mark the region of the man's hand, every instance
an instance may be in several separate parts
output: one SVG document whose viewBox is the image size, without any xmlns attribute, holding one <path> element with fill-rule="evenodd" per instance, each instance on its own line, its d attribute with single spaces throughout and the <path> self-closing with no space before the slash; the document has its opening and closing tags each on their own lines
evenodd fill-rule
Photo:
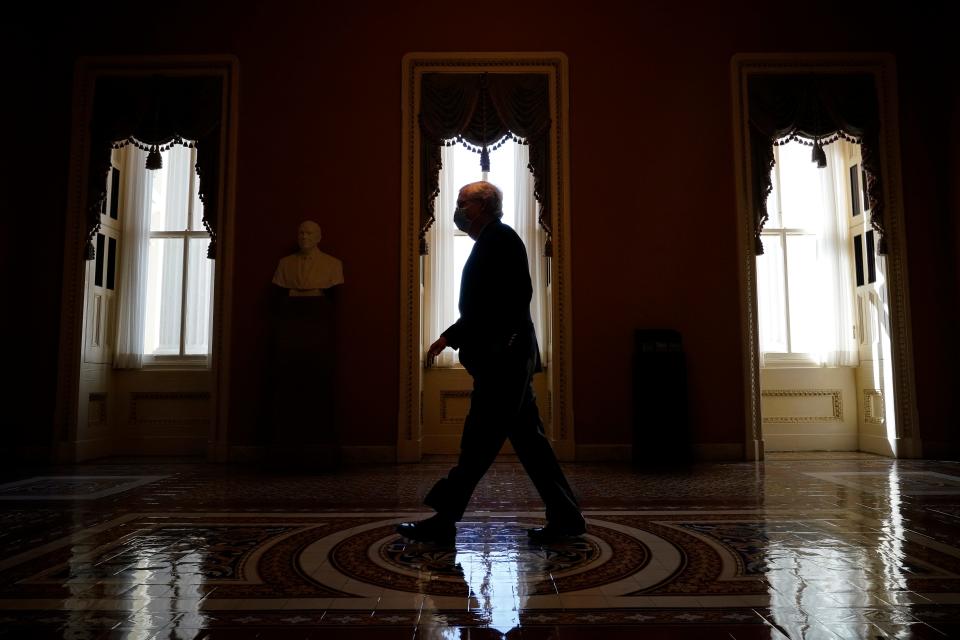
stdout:
<svg viewBox="0 0 960 640">
<path fill-rule="evenodd" d="M 439 355 L 447 346 L 447 341 L 445 337 L 441 336 L 429 347 L 426 357 L 425 367 L 428 368 L 432 367 L 434 361 L 437 355 Z"/>
</svg>

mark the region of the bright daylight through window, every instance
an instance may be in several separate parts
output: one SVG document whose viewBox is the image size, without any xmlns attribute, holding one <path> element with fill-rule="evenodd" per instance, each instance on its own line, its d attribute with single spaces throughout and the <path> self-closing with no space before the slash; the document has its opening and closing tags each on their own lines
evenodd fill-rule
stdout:
<svg viewBox="0 0 960 640">
<path fill-rule="evenodd" d="M 762 233 L 764 253 L 757 257 L 758 310 L 760 349 L 765 366 L 857 366 L 857 356 L 853 320 L 854 290 L 851 274 L 853 270 L 850 250 L 851 198 L 861 198 L 858 188 L 851 189 L 849 182 L 851 157 L 857 147 L 844 141 L 837 141 L 824 147 L 828 163 L 821 169 L 811 160 L 811 145 L 794 141 L 775 147 L 775 165 L 772 172 L 773 190 L 768 200 L 769 219 Z"/>
<path fill-rule="evenodd" d="M 451 219 L 460 187 L 472 182 L 486 179 L 503 191 L 503 214 L 502 222 L 514 228 L 526 246 L 534 289 L 531 313 L 543 350 L 545 332 L 545 295 L 543 286 L 538 286 L 543 280 L 544 261 L 542 257 L 544 237 L 537 221 L 537 204 L 533 194 L 533 177 L 527 166 L 529 161 L 528 147 L 512 139 L 508 139 L 495 149 L 490 150 L 490 172 L 485 175 L 481 170 L 480 155 L 458 143 L 442 147 L 442 169 L 440 175 L 440 193 L 436 201 L 436 221 L 429 231 L 430 253 L 425 261 L 424 335 L 437 336 L 459 318 L 458 302 L 462 270 L 474 244 L 468 235 L 456 229 Z M 458 353 L 449 349 L 441 353 L 435 364 L 441 367 L 457 366 Z"/>
<path fill-rule="evenodd" d="M 210 239 L 202 224 L 203 207 L 198 192 L 198 178 L 195 170 L 196 150 L 176 145 L 163 154 L 163 168 L 152 171 L 149 211 L 149 263 L 146 287 L 146 310 L 144 328 L 144 354 L 156 356 L 190 356 L 207 355 L 209 348 L 213 271 L 213 262 L 205 256 Z"/>
</svg>

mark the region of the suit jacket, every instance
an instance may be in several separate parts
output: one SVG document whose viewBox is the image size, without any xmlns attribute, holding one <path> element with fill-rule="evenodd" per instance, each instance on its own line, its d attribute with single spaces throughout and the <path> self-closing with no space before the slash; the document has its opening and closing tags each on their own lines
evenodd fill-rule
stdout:
<svg viewBox="0 0 960 640">
<path fill-rule="evenodd" d="M 516 364 L 526 364 L 535 372 L 541 370 L 538 344 L 530 313 L 532 287 L 525 247 L 522 241 L 513 229 L 495 219 L 487 224 L 476 241 L 463 269 L 459 302 L 460 318 L 442 333 L 450 347 L 460 350 L 460 361 L 471 374 L 494 367 Z"/>
</svg>

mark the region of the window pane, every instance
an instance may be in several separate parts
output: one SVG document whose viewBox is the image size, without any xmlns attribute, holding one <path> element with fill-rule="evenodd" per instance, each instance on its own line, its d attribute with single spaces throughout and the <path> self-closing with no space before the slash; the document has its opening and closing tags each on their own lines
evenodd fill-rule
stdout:
<svg viewBox="0 0 960 640">
<path fill-rule="evenodd" d="M 859 179 L 859 165 L 854 165 L 849 168 L 850 189 L 851 215 L 854 217 L 861 214 L 861 205 Z"/>
<path fill-rule="evenodd" d="M 515 196 L 515 150 L 516 142 L 510 140 L 498 149 L 490 153 L 491 167 L 487 180 L 500 188 L 503 193 L 503 209 L 504 215 L 502 219 L 503 223 L 515 228 L 515 214 L 514 210 Z"/>
<path fill-rule="evenodd" d="M 759 334 L 760 352 L 784 353 L 788 351 L 786 316 L 786 303 L 782 239 L 780 235 L 762 235 L 764 254 L 757 256 L 757 289 Z"/>
<path fill-rule="evenodd" d="M 180 334 L 182 294 L 183 239 L 162 239 L 152 238 L 150 244 L 144 348 L 144 354 L 165 355 L 180 355 Z"/>
<path fill-rule="evenodd" d="M 515 227 L 515 215 L 513 209 L 515 194 L 514 176 L 515 170 L 515 141 L 509 140 L 499 148 L 489 152 L 490 158 L 490 171 L 486 180 L 500 188 L 503 193 L 503 207 L 504 215 L 502 222 L 511 226 Z M 455 147 L 454 156 L 454 183 L 457 189 L 469 183 L 483 179 L 480 163 L 480 154 L 470 151 L 458 143 Z"/>
<path fill-rule="evenodd" d="M 863 286 L 865 282 L 864 279 L 864 264 L 863 255 L 862 234 L 856 234 L 853 239 L 854 244 L 855 266 L 856 286 Z"/>
<path fill-rule="evenodd" d="M 455 189 L 459 189 L 466 184 L 480 180 L 482 176 L 480 162 L 480 154 L 471 151 L 463 147 L 463 145 L 458 143 L 454 148 L 454 185 Z M 450 211 L 448 215 L 453 215 Z"/>
<path fill-rule="evenodd" d="M 212 293 L 213 260 L 206 259 L 206 249 L 208 242 L 205 238 L 194 238 L 189 241 L 189 246 L 185 329 L 185 353 L 190 355 L 209 353 L 209 336 Z"/>
<path fill-rule="evenodd" d="M 500 188 L 503 194 L 504 223 L 513 226 L 515 219 L 513 208 L 515 197 L 515 142 L 510 140 L 496 150 L 490 152 L 491 170 L 486 179 Z M 458 189 L 466 184 L 483 179 L 480 163 L 480 155 L 467 149 L 458 143 L 454 148 L 454 159 L 452 169 L 454 173 L 454 185 Z M 473 240 L 466 235 L 456 234 L 454 238 L 454 294 L 451 302 L 453 317 L 459 317 L 458 304 L 461 278 L 463 267 L 473 247 Z M 452 215 L 452 212 L 437 212 L 437 215 Z M 443 167 L 449 171 L 452 167 Z"/>
<path fill-rule="evenodd" d="M 99 287 L 103 287 L 104 258 L 105 248 L 105 236 L 101 233 L 97 233 L 95 255 L 95 285 Z"/>
<path fill-rule="evenodd" d="M 187 210 L 190 179 L 190 173 L 193 169 L 191 149 L 176 144 L 174 147 L 162 153 L 162 168 L 153 171 L 153 186 L 151 201 L 151 231 L 184 231 L 187 227 Z"/>
<path fill-rule="evenodd" d="M 778 147 L 781 208 L 784 228 L 804 228 L 815 227 L 819 218 L 819 212 L 823 205 L 822 201 L 819 169 L 811 159 L 812 147 L 795 141 Z"/>
<path fill-rule="evenodd" d="M 817 260 L 817 238 L 812 235 L 787 235 L 787 262 L 791 347 L 793 353 L 812 353 L 818 351 L 821 322 L 822 307 L 818 294 L 819 270 Z"/>
<path fill-rule="evenodd" d="M 199 194 L 199 184 L 200 180 L 198 175 L 194 174 L 194 191 L 192 195 L 193 201 L 193 205 L 191 223 L 191 230 L 197 231 L 204 230 L 203 222 L 204 206 Z"/>
</svg>

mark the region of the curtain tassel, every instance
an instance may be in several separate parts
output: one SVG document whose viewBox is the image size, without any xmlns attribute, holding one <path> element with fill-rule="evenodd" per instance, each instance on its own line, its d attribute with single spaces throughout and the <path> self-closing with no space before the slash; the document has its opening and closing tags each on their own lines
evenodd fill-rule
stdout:
<svg viewBox="0 0 960 640">
<path fill-rule="evenodd" d="M 490 172 L 490 161 L 489 150 L 485 144 L 482 148 L 480 156 L 481 166 L 481 172 Z"/>
<path fill-rule="evenodd" d="M 162 157 L 158 149 L 157 145 L 154 145 L 148 155 L 146 162 L 146 170 L 158 170 L 162 168 Z"/>
<path fill-rule="evenodd" d="M 818 138 L 814 143 L 812 153 L 812 161 L 816 163 L 817 168 L 825 168 L 827 165 L 826 155 Z"/>
</svg>

